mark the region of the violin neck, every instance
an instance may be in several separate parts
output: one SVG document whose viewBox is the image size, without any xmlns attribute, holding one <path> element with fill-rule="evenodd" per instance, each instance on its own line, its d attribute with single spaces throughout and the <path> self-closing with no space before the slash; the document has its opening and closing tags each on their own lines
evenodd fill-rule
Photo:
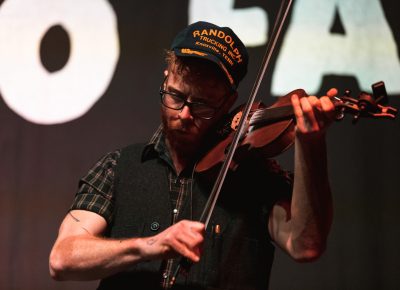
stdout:
<svg viewBox="0 0 400 290">
<path fill-rule="evenodd" d="M 252 126 L 258 127 L 263 126 L 277 122 L 291 119 L 294 117 L 294 113 L 293 108 L 290 104 L 286 106 L 260 109 L 253 113 L 252 117 L 250 119 L 249 125 Z"/>
</svg>

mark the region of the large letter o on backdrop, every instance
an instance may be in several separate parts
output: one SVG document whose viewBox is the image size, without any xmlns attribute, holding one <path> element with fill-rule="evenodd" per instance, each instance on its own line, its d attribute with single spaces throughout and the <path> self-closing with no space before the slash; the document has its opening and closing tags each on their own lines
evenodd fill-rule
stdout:
<svg viewBox="0 0 400 290">
<path fill-rule="evenodd" d="M 73 120 L 85 114 L 104 93 L 112 79 L 119 56 L 119 44 L 116 14 L 107 0 L 5 0 L 0 8 L 0 92 L 6 103 L 12 110 L 27 120 L 39 124 L 56 124 Z M 60 25 L 67 31 L 70 41 L 71 48 L 68 62 L 61 70 L 51 73 L 46 70 L 41 63 L 39 49 L 43 37 L 49 29 L 56 25 Z"/>
</svg>

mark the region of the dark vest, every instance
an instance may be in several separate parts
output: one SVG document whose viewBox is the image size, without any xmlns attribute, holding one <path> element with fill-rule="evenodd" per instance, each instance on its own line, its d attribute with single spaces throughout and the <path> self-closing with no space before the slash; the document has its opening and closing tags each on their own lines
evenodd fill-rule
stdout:
<svg viewBox="0 0 400 290">
<path fill-rule="evenodd" d="M 244 167 L 227 177 L 224 187 L 208 227 L 201 261 L 193 265 L 187 278 L 181 275 L 173 289 L 238 289 L 242 290 L 267 289 L 273 257 L 274 249 L 270 241 L 267 229 L 267 217 L 273 201 L 265 202 L 265 196 L 258 195 L 260 183 L 255 179 L 260 177 L 247 174 L 249 170 Z M 116 168 L 115 185 L 115 207 L 113 219 L 108 235 L 113 238 L 145 237 L 155 235 L 170 226 L 172 218 L 172 209 L 168 189 L 168 167 L 162 160 L 156 158 L 141 162 L 141 156 L 144 145 L 132 145 L 123 149 Z M 162 261 L 148 261 L 133 266 L 129 271 L 120 273 L 102 280 L 98 289 L 159 290 L 162 279 L 161 267 Z M 195 220 L 199 217 L 206 201 L 212 185 L 197 175 L 193 188 L 193 199 L 192 210 Z M 189 205 L 186 205 L 179 219 L 189 218 Z M 221 232 L 217 234 L 212 231 L 213 225 L 220 225 Z M 266 182 L 265 177 L 261 184 Z"/>
</svg>

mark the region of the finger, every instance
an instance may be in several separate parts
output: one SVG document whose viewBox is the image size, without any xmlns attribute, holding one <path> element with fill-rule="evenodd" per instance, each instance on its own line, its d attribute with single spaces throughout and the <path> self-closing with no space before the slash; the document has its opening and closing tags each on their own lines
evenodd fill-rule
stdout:
<svg viewBox="0 0 400 290">
<path fill-rule="evenodd" d="M 204 224 L 199 222 L 189 221 L 189 225 L 192 231 L 195 231 L 200 233 L 205 231 L 205 226 Z"/>
<path fill-rule="evenodd" d="M 186 257 L 194 261 L 198 261 L 200 257 L 200 252 L 199 247 L 203 244 L 204 240 L 204 236 L 205 228 L 204 224 L 198 222 L 186 221 L 182 221 L 177 224 L 177 231 L 176 238 L 180 253 Z"/>
<path fill-rule="evenodd" d="M 308 99 L 308 103 L 309 102 L 313 109 L 322 110 L 321 104 L 319 99 L 315 96 L 310 96 L 306 99 Z"/>
<path fill-rule="evenodd" d="M 171 256 L 173 256 L 180 255 L 189 259 L 194 262 L 198 262 L 200 259 L 200 250 L 199 252 L 198 248 L 190 248 L 186 243 L 181 241 L 178 239 L 176 239 L 171 245 L 173 252 L 177 253 Z"/>
<path fill-rule="evenodd" d="M 320 98 L 320 100 L 319 104 L 321 108 L 320 110 L 316 111 L 315 112 L 315 116 L 318 123 L 319 130 L 322 131 L 332 122 L 333 112 L 333 105 L 330 100 L 329 97 L 325 96 Z"/>
<path fill-rule="evenodd" d="M 296 118 L 297 127 L 304 127 L 304 120 L 303 111 L 302 111 L 299 98 L 297 94 L 293 94 L 291 97 L 291 101 L 293 109 L 294 114 Z"/>
<path fill-rule="evenodd" d="M 322 97 L 321 100 L 321 104 L 325 119 L 329 122 L 328 123 L 333 121 L 335 119 L 336 115 L 336 111 L 335 106 L 329 97 Z"/>
<path fill-rule="evenodd" d="M 184 231 L 178 234 L 177 236 L 177 240 L 191 248 L 198 246 L 203 243 L 204 239 L 204 235 L 202 233 L 191 231 Z"/>
<path fill-rule="evenodd" d="M 311 96 L 307 98 L 313 110 L 313 113 L 317 126 L 310 126 L 315 130 L 323 128 L 326 122 L 326 118 L 323 112 L 322 103 L 321 105 L 321 100 L 315 96 Z"/>
<path fill-rule="evenodd" d="M 174 248 L 179 254 L 193 261 L 194 262 L 198 262 L 200 259 L 200 248 L 202 244 L 203 240 L 202 236 L 199 240 L 194 240 L 189 238 L 187 239 L 177 239 L 177 242 Z"/>
<path fill-rule="evenodd" d="M 293 109 L 294 114 L 296 119 L 296 127 L 299 128 L 303 128 L 305 127 L 304 118 L 303 112 L 301 107 L 300 100 L 299 96 L 297 94 L 293 94 L 291 97 L 291 101 Z"/>
<path fill-rule="evenodd" d="M 203 236 L 205 231 L 205 225 L 202 223 L 193 221 L 183 220 L 177 224 L 178 228 L 178 231 L 189 234 L 190 235 L 195 236 L 199 235 Z"/>
<path fill-rule="evenodd" d="M 188 248 L 193 249 L 200 246 L 204 241 L 204 236 L 202 232 L 187 231 L 189 232 L 184 232 L 179 236 L 178 237 L 179 241 L 185 244 Z"/>
<path fill-rule="evenodd" d="M 335 110 L 335 106 L 329 97 L 321 97 L 320 99 L 321 107 L 323 111 L 328 113 L 333 111 Z"/>
<path fill-rule="evenodd" d="M 336 88 L 332 88 L 327 91 L 327 95 L 330 99 L 331 98 L 337 95 L 338 94 L 338 90 Z"/>
<path fill-rule="evenodd" d="M 309 98 L 303 98 L 299 100 L 301 101 L 300 102 L 304 117 L 304 128 L 300 128 L 304 131 L 302 132 L 311 131 L 315 131 L 319 129 L 318 123 L 315 116 L 313 108 L 308 99 Z"/>
<path fill-rule="evenodd" d="M 194 262 L 199 262 L 200 260 L 200 251 L 198 247 L 191 249 L 187 247 L 182 247 L 182 251 L 179 253 L 183 256 Z"/>
</svg>

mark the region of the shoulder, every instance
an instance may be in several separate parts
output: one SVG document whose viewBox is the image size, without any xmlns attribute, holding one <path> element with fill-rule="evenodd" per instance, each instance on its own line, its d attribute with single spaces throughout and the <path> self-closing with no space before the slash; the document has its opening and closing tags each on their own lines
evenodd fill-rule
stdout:
<svg viewBox="0 0 400 290">
<path fill-rule="evenodd" d="M 108 152 L 101 157 L 96 163 L 94 167 L 98 167 L 107 168 L 107 167 L 114 168 L 118 164 L 121 159 L 127 156 L 141 155 L 145 147 L 145 143 L 138 143 L 136 144 L 131 144 L 121 148 L 116 149 L 113 151 Z"/>
<path fill-rule="evenodd" d="M 116 165 L 121 155 L 121 149 L 116 149 L 116 150 L 109 152 L 103 155 L 97 162 L 97 164 L 101 164 Z"/>
<path fill-rule="evenodd" d="M 140 162 L 142 158 L 143 154 L 145 154 L 147 146 L 146 143 L 134 143 L 136 144 L 131 144 L 122 148 L 119 150 L 120 154 L 119 158 L 120 162 L 121 163 L 126 162 L 130 162 L 135 161 Z"/>
<path fill-rule="evenodd" d="M 121 154 L 121 150 L 117 148 L 117 150 L 112 151 L 105 154 L 97 160 L 87 173 L 81 180 L 96 179 L 100 176 L 106 176 L 111 174 L 112 175 L 116 167 Z"/>
<path fill-rule="evenodd" d="M 121 148 L 121 149 L 117 150 L 122 154 L 141 154 L 142 152 L 146 147 L 146 143 L 134 143 Z"/>
</svg>

